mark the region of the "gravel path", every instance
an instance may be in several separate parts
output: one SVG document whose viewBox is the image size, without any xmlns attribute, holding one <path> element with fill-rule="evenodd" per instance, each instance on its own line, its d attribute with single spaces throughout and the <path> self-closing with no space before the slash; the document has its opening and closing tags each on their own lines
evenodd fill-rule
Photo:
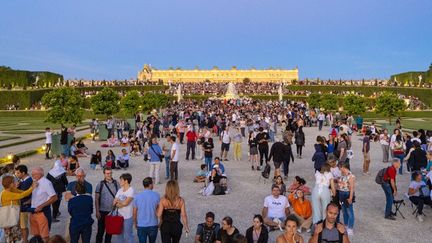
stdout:
<svg viewBox="0 0 432 243">
<path fill-rule="evenodd" d="M 187 239 L 184 234 L 181 242 L 193 242 L 194 234 L 198 223 L 204 222 L 204 216 L 207 211 L 213 211 L 216 215 L 216 222 L 220 222 L 223 217 L 230 215 L 233 219 L 235 225 L 243 235 L 252 222 L 253 215 L 261 212 L 264 197 L 270 194 L 270 182 L 264 183 L 259 181 L 260 173 L 252 171 L 246 157 L 248 149 L 245 140 L 243 146 L 243 161 L 237 162 L 232 160 L 224 162 L 229 178 L 229 184 L 232 190 L 229 195 L 204 197 L 198 194 L 201 184 L 191 182 L 202 161 L 184 161 L 186 146 L 181 144 L 181 160 L 179 164 L 179 181 L 181 189 L 181 195 L 185 198 L 190 227 L 192 232 Z M 381 187 L 374 182 L 376 172 L 385 165 L 381 161 L 381 149 L 379 143 L 371 143 L 371 176 L 362 175 L 361 137 L 353 136 L 353 148 L 355 156 L 351 163 L 352 171 L 357 177 L 356 203 L 354 204 L 356 220 L 352 242 L 428 242 L 425 232 L 431 232 L 432 217 L 426 217 L 424 223 L 418 223 L 412 214 L 412 210 L 409 201 L 401 210 L 406 219 L 397 216 L 397 221 L 389 221 L 384 219 L 385 198 Z M 296 174 L 305 178 L 310 187 L 314 186 L 313 167 L 311 160 L 313 153 L 313 145 L 318 134 L 326 136 L 326 132 L 318 132 L 317 127 L 303 129 L 306 135 L 306 146 L 304 150 L 303 159 L 296 159 L 295 163 L 291 164 L 288 185 Z M 142 179 L 148 175 L 149 169 L 148 163 L 144 162 L 141 157 L 132 157 L 131 166 L 127 171 L 133 175 L 132 185 L 138 193 L 143 190 Z M 46 173 L 52 165 L 53 161 L 44 160 L 44 155 L 40 154 L 23 159 L 23 163 L 27 164 L 31 167 L 36 166 L 43 166 Z M 65 222 L 68 217 L 66 209 L 66 203 L 62 202 L 61 210 L 62 214 L 60 223 L 53 223 L 51 234 L 65 234 Z M 101 170 L 95 171 L 88 170 L 87 180 L 91 182 L 94 189 L 97 182 L 103 178 Z M 410 176 L 406 174 L 397 178 L 400 193 L 406 193 Z M 100 148 L 102 142 L 88 143 L 91 152 L 101 150 L 104 157 L 108 148 Z M 155 190 L 162 195 L 164 191 L 164 179 L 161 184 L 155 186 Z M 80 163 L 84 168 L 88 168 L 89 158 L 81 158 Z M 270 233 L 270 242 L 274 242 L 280 231 Z M 114 176 L 116 180 L 124 170 L 114 171 Z M 217 140 L 215 154 L 219 154 L 220 144 Z M 426 207 L 424 212 L 428 215 L 432 215 L 430 207 Z M 95 222 L 92 236 L 93 240 L 96 233 L 96 224 Z M 121 148 L 115 148 L 114 152 L 119 155 Z M 309 235 L 302 233 L 305 240 L 309 240 Z M 164 173 L 161 168 L 160 176 L 164 178 Z M 71 176 L 68 180 L 74 180 Z M 157 240 L 160 242 L 160 235 Z"/>
</svg>

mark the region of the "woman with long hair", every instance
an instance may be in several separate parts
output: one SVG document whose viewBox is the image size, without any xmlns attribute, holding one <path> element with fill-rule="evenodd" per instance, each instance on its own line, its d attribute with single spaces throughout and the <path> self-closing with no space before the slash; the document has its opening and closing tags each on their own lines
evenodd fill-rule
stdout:
<svg viewBox="0 0 432 243">
<path fill-rule="evenodd" d="M 302 149 L 304 145 L 305 147 L 305 135 L 303 131 L 303 127 L 301 126 L 300 125 L 298 129 L 295 133 L 295 142 L 297 149 L 297 158 L 302 158 Z"/>
<path fill-rule="evenodd" d="M 251 162 L 252 166 L 251 165 L 252 170 L 258 169 L 258 143 L 255 136 L 253 131 L 250 131 L 249 134 L 248 142 L 249 146 L 249 154 L 250 156 L 249 161 Z"/>
<path fill-rule="evenodd" d="M 284 195 L 285 197 L 286 191 L 287 191 L 286 186 L 283 181 L 283 179 L 281 175 L 277 175 L 279 176 L 276 176 L 273 184 L 271 188 L 273 188 L 273 186 L 278 186 L 280 190 L 280 195 Z"/>
<path fill-rule="evenodd" d="M 312 202 L 313 210 L 313 222 L 314 224 L 322 220 L 326 217 L 326 207 L 331 201 L 332 195 L 335 195 L 336 191 L 335 190 L 335 186 L 333 176 L 330 171 L 330 167 L 327 163 L 322 166 L 320 171 L 316 171 L 315 176 L 315 186 L 313 189 L 311 198 Z"/>
<path fill-rule="evenodd" d="M 176 243 L 180 242 L 183 226 L 185 226 L 185 230 L 187 235 L 189 233 L 189 229 L 185 203 L 184 199 L 180 195 L 180 191 L 178 183 L 176 180 L 171 180 L 167 182 L 165 189 L 165 195 L 161 199 L 157 211 L 157 216 L 159 220 L 160 224 L 160 229 L 161 233 L 162 243 Z"/>
<path fill-rule="evenodd" d="M 264 221 L 261 215 L 258 214 L 253 216 L 253 225 L 246 230 L 246 235 L 247 243 L 267 243 L 268 241 L 268 232 L 267 228 L 264 224 Z"/>
<path fill-rule="evenodd" d="M 105 159 L 105 163 L 104 167 L 108 167 L 114 169 L 115 169 L 115 165 L 116 157 L 113 151 L 110 149 L 109 151 L 108 149 L 107 155 Z"/>
<path fill-rule="evenodd" d="M 303 243 L 304 241 L 303 237 L 299 234 L 298 235 L 297 229 L 299 224 L 297 219 L 294 215 L 290 215 L 286 218 L 285 223 L 285 232 L 277 237 L 276 242 L 277 243 Z"/>
</svg>

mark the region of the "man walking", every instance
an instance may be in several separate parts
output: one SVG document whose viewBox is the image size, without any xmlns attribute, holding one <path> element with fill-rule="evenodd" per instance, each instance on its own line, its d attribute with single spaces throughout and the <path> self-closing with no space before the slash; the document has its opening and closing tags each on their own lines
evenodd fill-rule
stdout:
<svg viewBox="0 0 432 243">
<path fill-rule="evenodd" d="M 104 175 L 104 179 L 97 184 L 95 192 L 95 207 L 96 217 L 98 220 L 98 226 L 96 238 L 96 243 L 100 243 L 104 242 L 106 243 L 110 243 L 112 235 L 108 234 L 105 234 L 105 216 L 111 212 L 114 198 L 120 186 L 118 182 L 112 178 L 112 170 L 110 167 L 106 167 L 103 171 Z M 104 233 L 105 235 L 105 241 L 103 241 Z"/>
<path fill-rule="evenodd" d="M 178 169 L 179 151 L 179 146 L 177 142 L 176 143 L 176 138 L 175 136 L 171 136 L 171 144 L 172 142 L 170 161 L 170 179 L 173 180 L 177 180 L 178 178 Z"/>
<path fill-rule="evenodd" d="M 157 238 L 158 230 L 158 221 L 156 212 L 159 204 L 160 199 L 160 195 L 156 192 L 152 191 L 153 189 L 153 181 L 151 177 L 146 177 L 143 181 L 144 191 L 138 194 L 135 198 L 133 202 L 133 220 L 135 227 L 137 231 L 138 238 L 140 243 L 147 243 L 147 238 L 149 241 L 149 243 L 155 243 Z"/>
<path fill-rule="evenodd" d="M 191 152 L 192 154 L 192 160 L 195 160 L 195 156 L 196 142 L 198 137 L 194 127 L 193 127 L 186 133 L 187 145 L 186 160 L 189 160 L 189 156 Z"/>
<path fill-rule="evenodd" d="M 46 140 L 45 142 L 46 146 L 45 151 L 46 152 L 45 155 L 45 159 L 51 159 L 50 155 L 52 142 L 52 133 L 50 128 L 48 126 L 45 131 L 45 136 Z"/>
</svg>

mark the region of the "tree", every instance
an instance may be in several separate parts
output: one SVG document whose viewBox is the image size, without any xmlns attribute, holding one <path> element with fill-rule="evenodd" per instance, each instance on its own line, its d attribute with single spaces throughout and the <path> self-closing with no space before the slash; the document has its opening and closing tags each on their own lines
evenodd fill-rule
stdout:
<svg viewBox="0 0 432 243">
<path fill-rule="evenodd" d="M 345 96 L 343 102 L 344 110 L 353 115 L 358 115 L 365 112 L 366 110 L 366 106 L 364 98 L 362 97 L 351 94 Z"/>
<path fill-rule="evenodd" d="M 125 96 L 121 99 L 121 103 L 120 104 L 122 109 L 126 115 L 132 115 L 138 111 L 139 111 L 141 103 L 140 97 L 138 91 L 134 90 L 127 92 Z"/>
<path fill-rule="evenodd" d="M 325 94 L 321 97 L 320 102 L 320 107 L 325 109 L 326 110 L 335 110 L 338 108 L 337 99 L 336 95 L 332 94 Z"/>
<path fill-rule="evenodd" d="M 109 116 L 119 112 L 120 108 L 119 102 L 120 98 L 117 92 L 111 88 L 107 87 L 105 87 L 98 93 L 91 98 L 92 108 L 93 112 L 96 114 L 104 114 L 107 116 Z"/>
<path fill-rule="evenodd" d="M 388 117 L 390 125 L 391 123 L 391 118 L 396 116 L 401 112 L 405 110 L 406 106 L 403 100 L 399 98 L 397 94 L 389 92 L 383 92 L 376 100 L 376 112 L 382 114 L 387 117 Z"/>
<path fill-rule="evenodd" d="M 320 103 L 321 95 L 319 94 L 313 93 L 315 94 L 310 94 L 308 98 L 309 109 L 310 108 L 315 108 L 320 107 Z"/>
<path fill-rule="evenodd" d="M 62 87 L 45 94 L 42 99 L 42 103 L 47 109 L 47 117 L 46 121 L 58 124 L 62 124 L 75 123 L 73 124 L 81 123 L 84 112 L 82 108 L 83 104 L 83 99 L 78 91 L 71 88 L 66 87 Z"/>
<path fill-rule="evenodd" d="M 164 94 L 150 93 L 146 93 L 141 97 L 142 109 L 144 111 L 151 111 L 151 110 L 166 106 L 169 102 L 169 100 L 168 96 Z"/>
</svg>

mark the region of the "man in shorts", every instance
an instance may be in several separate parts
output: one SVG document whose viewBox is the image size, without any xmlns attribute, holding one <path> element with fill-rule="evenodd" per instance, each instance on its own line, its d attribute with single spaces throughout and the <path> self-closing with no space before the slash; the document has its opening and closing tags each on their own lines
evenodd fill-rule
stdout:
<svg viewBox="0 0 432 243">
<path fill-rule="evenodd" d="M 38 182 L 38 186 L 33 190 L 31 200 L 31 208 L 33 212 L 30 217 L 31 235 L 40 235 L 44 241 L 47 241 L 49 237 L 49 233 L 52 219 L 51 214 L 51 209 L 50 205 L 58 199 L 55 191 L 52 184 L 44 175 L 44 171 L 42 167 L 37 167 L 32 169 L 31 175 L 33 179 Z"/>
</svg>

